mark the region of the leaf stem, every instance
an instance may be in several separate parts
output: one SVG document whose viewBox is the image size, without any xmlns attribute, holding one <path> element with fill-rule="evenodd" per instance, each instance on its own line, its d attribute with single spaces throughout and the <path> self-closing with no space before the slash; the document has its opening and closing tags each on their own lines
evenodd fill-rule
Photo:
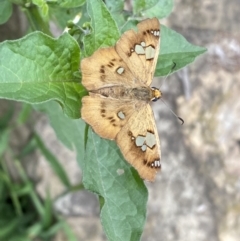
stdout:
<svg viewBox="0 0 240 241">
<path fill-rule="evenodd" d="M 46 22 L 43 17 L 41 15 L 39 9 L 36 5 L 32 5 L 28 7 L 23 7 L 23 11 L 24 11 L 30 24 L 32 31 L 40 31 L 44 33 L 50 35 L 48 36 L 52 36 L 52 34 L 49 29 L 49 25 L 47 20 Z"/>
</svg>

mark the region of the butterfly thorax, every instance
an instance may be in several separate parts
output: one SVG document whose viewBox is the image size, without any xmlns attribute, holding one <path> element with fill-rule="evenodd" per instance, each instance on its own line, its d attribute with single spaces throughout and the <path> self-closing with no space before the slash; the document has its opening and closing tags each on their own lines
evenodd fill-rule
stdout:
<svg viewBox="0 0 240 241">
<path fill-rule="evenodd" d="M 91 91 L 90 92 L 99 94 L 105 97 L 109 97 L 114 99 L 129 100 L 138 100 L 147 102 L 158 99 L 161 97 L 161 91 L 156 88 L 152 88 L 145 86 L 136 87 L 132 88 L 123 86 L 112 86 L 110 87 L 105 87 L 97 90 Z"/>
</svg>

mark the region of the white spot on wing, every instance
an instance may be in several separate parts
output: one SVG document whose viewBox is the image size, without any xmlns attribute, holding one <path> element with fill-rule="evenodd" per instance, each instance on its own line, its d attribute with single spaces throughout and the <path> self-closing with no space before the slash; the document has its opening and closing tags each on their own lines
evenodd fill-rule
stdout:
<svg viewBox="0 0 240 241">
<path fill-rule="evenodd" d="M 137 136 L 135 142 L 137 146 L 143 146 L 143 145 L 145 141 L 145 137 L 143 136 Z"/>
<path fill-rule="evenodd" d="M 147 132 L 146 138 L 146 142 L 147 146 L 149 146 L 151 148 L 156 145 L 156 140 L 155 135 L 149 132 Z"/>
<path fill-rule="evenodd" d="M 135 45 L 135 52 L 138 54 L 145 54 L 145 51 L 142 45 Z"/>
<path fill-rule="evenodd" d="M 119 118 L 123 120 L 124 118 L 125 120 L 125 114 L 121 111 L 120 110 L 117 114 Z"/>
<path fill-rule="evenodd" d="M 145 51 L 146 53 L 146 59 L 150 59 L 154 58 L 155 54 L 155 50 L 152 46 L 148 46 Z"/>
<path fill-rule="evenodd" d="M 147 147 L 145 144 L 143 145 L 142 145 L 141 149 L 142 151 L 146 151 Z"/>
<path fill-rule="evenodd" d="M 154 164 L 156 168 L 157 167 L 160 167 L 161 166 L 160 161 L 161 160 L 155 160 Z"/>
<path fill-rule="evenodd" d="M 121 75 L 124 71 L 124 68 L 122 67 L 120 67 L 117 69 L 117 73 Z"/>
<path fill-rule="evenodd" d="M 151 165 L 153 167 L 161 167 L 160 160 L 156 160 L 152 162 Z"/>
</svg>

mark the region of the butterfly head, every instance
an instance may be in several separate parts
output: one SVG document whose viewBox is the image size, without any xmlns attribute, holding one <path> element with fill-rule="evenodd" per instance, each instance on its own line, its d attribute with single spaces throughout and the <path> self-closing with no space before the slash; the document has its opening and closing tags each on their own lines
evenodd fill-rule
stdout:
<svg viewBox="0 0 240 241">
<path fill-rule="evenodd" d="M 160 90 L 159 89 L 155 87 L 151 87 L 152 92 L 152 96 L 151 101 L 155 101 L 154 102 L 161 98 L 162 94 Z"/>
</svg>

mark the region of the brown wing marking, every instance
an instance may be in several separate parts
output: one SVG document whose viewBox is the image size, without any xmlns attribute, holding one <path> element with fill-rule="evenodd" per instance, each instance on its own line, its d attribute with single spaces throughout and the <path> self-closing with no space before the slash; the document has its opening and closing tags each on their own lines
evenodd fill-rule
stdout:
<svg viewBox="0 0 240 241">
<path fill-rule="evenodd" d="M 137 80 L 133 75 L 126 63 L 121 59 L 114 48 L 113 46 L 109 48 L 103 48 L 98 50 L 91 56 L 82 60 L 81 63 L 82 79 L 82 83 L 89 91 L 94 90 L 105 87 L 122 85 L 131 87 L 141 84 Z"/>
<path fill-rule="evenodd" d="M 83 97 L 82 102 L 81 116 L 84 121 L 91 125 L 95 132 L 100 136 L 104 138 L 111 139 L 113 140 L 126 123 L 133 113 L 136 111 L 134 101 L 122 101 L 114 99 L 108 99 L 96 94 L 90 94 L 92 95 Z"/>
</svg>

